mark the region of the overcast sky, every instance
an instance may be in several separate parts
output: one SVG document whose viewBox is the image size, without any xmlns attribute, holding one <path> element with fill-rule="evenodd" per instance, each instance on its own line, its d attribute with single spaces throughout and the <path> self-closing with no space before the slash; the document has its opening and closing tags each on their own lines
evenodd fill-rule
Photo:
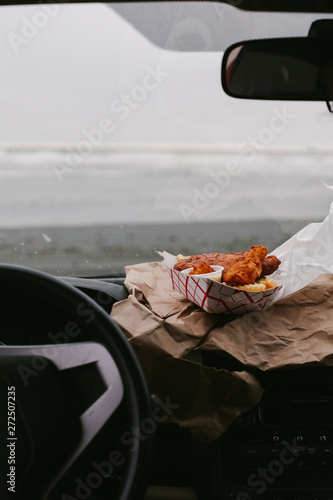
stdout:
<svg viewBox="0 0 333 500">
<path fill-rule="evenodd" d="M 333 120 L 324 103 L 290 103 L 236 100 L 224 95 L 220 84 L 221 52 L 201 53 L 182 53 L 163 50 L 152 44 L 106 5 L 40 5 L 20 7 L 19 11 L 12 7 L 1 8 L 0 27 L 0 56 L 2 64 L 0 91 L 0 143 L 17 142 L 78 142 L 88 136 L 93 140 L 93 130 L 104 125 L 102 144 L 133 143 L 182 143 L 230 145 L 246 143 L 259 134 L 272 145 L 331 144 Z M 272 119 L 278 119 L 281 126 L 271 139 L 269 135 Z"/>
</svg>

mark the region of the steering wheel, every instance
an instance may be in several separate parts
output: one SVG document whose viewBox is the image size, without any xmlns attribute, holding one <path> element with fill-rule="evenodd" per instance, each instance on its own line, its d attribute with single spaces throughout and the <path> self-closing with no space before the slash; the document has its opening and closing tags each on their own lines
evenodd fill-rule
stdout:
<svg viewBox="0 0 333 500">
<path fill-rule="evenodd" d="M 14 498 L 18 500 L 41 500 L 106 499 L 127 500 L 143 498 L 145 490 L 151 454 L 153 432 L 143 432 L 142 424 L 152 422 L 151 401 L 143 373 L 131 346 L 122 332 L 101 307 L 84 293 L 59 279 L 42 272 L 12 265 L 0 265 L 2 331 L 0 335 L 0 380 L 1 414 L 0 444 L 1 498 Z"/>
</svg>

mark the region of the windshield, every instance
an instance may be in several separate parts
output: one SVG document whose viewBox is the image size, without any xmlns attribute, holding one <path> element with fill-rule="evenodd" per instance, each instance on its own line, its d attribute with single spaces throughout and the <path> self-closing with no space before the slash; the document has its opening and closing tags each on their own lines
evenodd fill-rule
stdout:
<svg viewBox="0 0 333 500">
<path fill-rule="evenodd" d="M 165 250 L 175 255 L 214 252 L 239 252 L 257 244 L 265 245 L 271 251 L 308 223 L 322 221 L 327 214 L 333 197 L 332 148 L 331 142 L 333 119 L 322 102 L 247 101 L 230 98 L 221 88 L 221 64 L 224 51 L 229 44 L 249 38 L 291 35 L 306 36 L 313 20 L 321 16 L 282 14 L 283 22 L 276 22 L 278 14 L 263 14 L 268 24 L 253 14 L 237 10 L 236 5 L 222 5 L 215 2 L 168 2 L 152 8 L 151 4 L 54 4 L 2 7 L 0 22 L 2 71 L 0 101 L 0 257 L 2 261 L 31 267 L 62 276 L 90 276 L 122 274 L 126 265 L 162 259 L 156 252 Z M 150 12 L 154 22 L 146 20 Z"/>
</svg>

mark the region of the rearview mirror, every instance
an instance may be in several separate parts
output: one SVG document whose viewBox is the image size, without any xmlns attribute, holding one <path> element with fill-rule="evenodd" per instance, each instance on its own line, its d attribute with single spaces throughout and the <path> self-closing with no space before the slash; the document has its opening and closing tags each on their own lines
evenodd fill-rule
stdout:
<svg viewBox="0 0 333 500">
<path fill-rule="evenodd" d="M 333 37 L 327 37 L 317 38 L 306 37 L 302 38 L 285 38 L 249 41 L 235 44 L 226 50 L 222 63 L 222 85 L 225 92 L 233 97 L 253 99 L 288 100 L 321 101 L 333 102 Z"/>
</svg>

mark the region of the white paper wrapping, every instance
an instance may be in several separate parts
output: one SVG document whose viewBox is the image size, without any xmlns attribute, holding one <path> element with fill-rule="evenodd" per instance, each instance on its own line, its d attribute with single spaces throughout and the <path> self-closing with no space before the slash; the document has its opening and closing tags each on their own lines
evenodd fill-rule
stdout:
<svg viewBox="0 0 333 500">
<path fill-rule="evenodd" d="M 332 203 L 327 217 L 320 223 L 312 223 L 306 226 L 292 237 L 272 252 L 275 255 L 281 260 L 281 264 L 279 268 L 279 273 L 285 284 L 281 297 L 289 295 L 303 288 L 311 282 L 321 274 L 333 274 L 333 203 Z"/>
</svg>

